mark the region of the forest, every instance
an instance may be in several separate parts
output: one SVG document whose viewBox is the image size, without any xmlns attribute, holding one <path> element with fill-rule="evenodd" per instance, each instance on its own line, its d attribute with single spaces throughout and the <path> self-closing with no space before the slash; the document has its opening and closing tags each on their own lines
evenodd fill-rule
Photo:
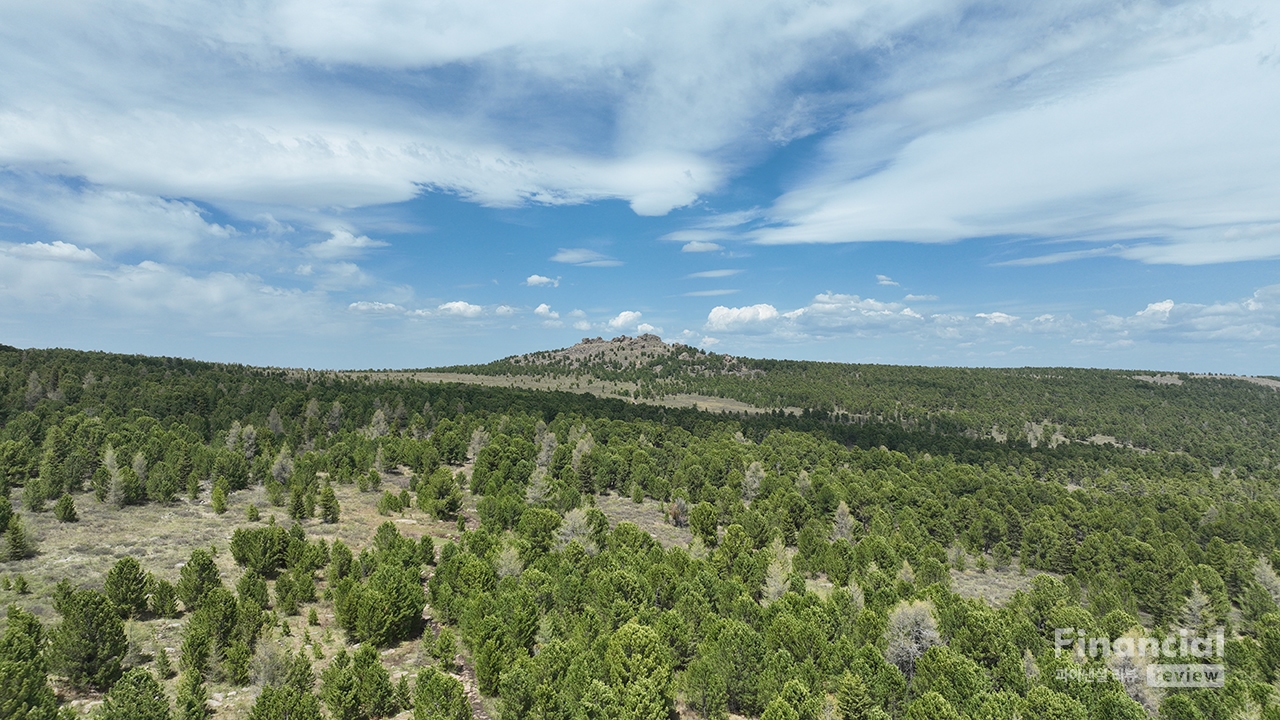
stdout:
<svg viewBox="0 0 1280 720">
<path fill-rule="evenodd" d="M 891 424 L 932 433 L 982 437 L 995 435 L 1037 442 L 1076 441 L 1105 437 L 1119 444 L 1151 450 L 1189 453 L 1220 466 L 1243 466 L 1255 471 L 1272 470 L 1280 459 L 1280 406 L 1274 401 L 1278 386 L 1222 377 L 1197 377 L 1190 374 L 1067 368 L 972 368 L 872 365 L 734 357 L 646 337 L 586 340 L 573 348 L 514 356 L 483 365 L 457 366 L 438 370 L 479 374 L 584 377 L 635 384 L 637 398 L 653 398 L 680 392 L 730 398 L 763 408 L 800 408 L 824 413 L 855 423 Z M 645 349 L 631 353 L 622 350 L 630 343 Z"/>
<path fill-rule="evenodd" d="M 698 391 L 801 412 L 713 413 L 587 395 L 198 362 L 193 360 L 0 346 L 0 603 L 0 718 L 363 720 L 367 718 L 645 720 L 760 718 L 764 720 L 1280 718 L 1280 508 L 1275 453 L 1280 396 L 1269 387 L 1218 378 L 1159 385 L 1115 371 L 930 369 L 742 360 L 685 349 L 630 365 L 509 359 L 468 372 L 618 374 L 650 392 Z M 1159 687 L 1149 681 L 1152 667 L 1204 662 L 1224 668 L 1215 687 Z M 1046 422 L 1067 441 L 1034 443 L 1024 434 L 997 439 L 973 429 Z M 1073 645 L 1074 637 L 1107 647 L 1165 645 L 1158 658 Z M 1094 433 L 1112 435 L 1116 443 L 1082 442 Z"/>
</svg>

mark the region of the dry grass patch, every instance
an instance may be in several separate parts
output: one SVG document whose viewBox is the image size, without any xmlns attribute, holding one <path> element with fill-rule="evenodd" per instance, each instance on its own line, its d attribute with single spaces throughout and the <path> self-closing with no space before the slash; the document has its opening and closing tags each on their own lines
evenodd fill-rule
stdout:
<svg viewBox="0 0 1280 720">
<path fill-rule="evenodd" d="M 636 504 L 630 498 L 613 495 L 598 495 L 594 497 L 596 507 L 602 511 L 610 521 L 612 527 L 621 522 L 631 522 L 656 539 L 665 548 L 670 548 L 678 545 L 687 547 L 693 538 L 688 528 L 677 528 L 666 521 L 663 503 L 647 498 L 642 503 Z"/>
</svg>

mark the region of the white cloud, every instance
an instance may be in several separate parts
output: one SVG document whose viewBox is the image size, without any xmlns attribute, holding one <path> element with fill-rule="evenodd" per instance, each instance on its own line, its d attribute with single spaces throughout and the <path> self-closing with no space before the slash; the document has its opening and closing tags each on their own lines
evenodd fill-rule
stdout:
<svg viewBox="0 0 1280 720">
<path fill-rule="evenodd" d="M 612 330 L 621 330 L 635 327 L 639 322 L 643 313 L 636 311 L 622 311 L 616 316 L 610 319 L 607 323 L 608 328 Z"/>
<path fill-rule="evenodd" d="M 555 262 L 570 264 L 582 267 L 615 267 L 624 264 L 613 258 L 593 250 L 583 248 L 561 249 L 549 259 Z"/>
<path fill-rule="evenodd" d="M 554 278 L 533 274 L 526 278 L 525 285 L 532 287 L 538 287 L 545 286 L 558 287 L 560 282 L 560 277 Z"/>
<path fill-rule="evenodd" d="M 352 303 L 348 306 L 350 310 L 361 312 L 378 313 L 403 313 L 405 309 L 396 304 L 373 301 L 358 301 Z"/>
<path fill-rule="evenodd" d="M 647 323 L 639 323 L 636 328 L 637 332 L 642 334 L 657 333 L 661 333 L 663 329 Z"/>
<path fill-rule="evenodd" d="M 582 331 L 586 331 L 591 329 L 591 324 L 586 321 L 579 320 L 573 323 L 573 328 Z"/>
<path fill-rule="evenodd" d="M 736 289 L 713 289 L 711 290 L 694 291 L 683 293 L 683 296 L 688 297 L 714 297 L 735 294 L 740 291 Z"/>
<path fill-rule="evenodd" d="M 904 297 L 905 302 L 937 301 L 938 297 L 934 295 L 925 295 L 909 294 Z"/>
<path fill-rule="evenodd" d="M 990 313 L 976 313 L 975 317 L 984 319 L 989 325 L 1010 325 L 1019 320 L 1019 317 L 997 311 Z"/>
<path fill-rule="evenodd" d="M 100 260 L 99 256 L 90 249 L 77 247 L 76 245 L 60 241 L 55 241 L 48 243 L 38 242 L 10 246 L 6 250 L 9 254 L 35 260 L 48 260 L 70 262 L 96 262 Z"/>
<path fill-rule="evenodd" d="M 780 315 L 774 306 L 767 304 L 757 304 L 751 306 L 732 308 L 724 306 L 717 306 L 710 311 L 705 326 L 707 330 L 718 331 L 736 329 L 777 319 Z"/>
<path fill-rule="evenodd" d="M 498 305 L 494 311 L 497 316 L 509 316 L 514 315 L 516 311 L 513 307 L 506 305 Z"/>
<path fill-rule="evenodd" d="M 142 193 L 91 186 L 76 188 L 35 173 L 27 172 L 18 174 L 0 173 L 0 206 L 35 220 L 58 236 L 81 246 L 93 247 L 110 252 L 141 249 L 170 254 L 185 254 L 204 243 L 223 242 L 237 234 L 231 226 L 208 222 L 202 209 L 191 201 L 167 199 Z M 4 118 L 0 104 L 0 124 Z"/>
<path fill-rule="evenodd" d="M 586 313 L 580 309 L 574 309 L 567 314 L 571 317 L 580 318 L 588 317 Z"/>
<path fill-rule="evenodd" d="M 538 305 L 533 312 L 538 316 L 551 319 L 555 319 L 559 318 L 559 313 L 551 309 L 549 305 L 545 303 Z"/>
<path fill-rule="evenodd" d="M 324 259 L 335 259 L 356 257 L 364 253 L 367 249 L 385 247 L 389 244 L 383 241 L 375 240 L 363 235 L 357 236 L 345 229 L 336 229 L 331 231 L 330 237 L 324 241 L 306 246 L 305 250 L 310 255 Z"/>
<path fill-rule="evenodd" d="M 449 301 L 438 306 L 437 310 L 444 314 L 470 318 L 478 317 L 482 314 L 483 310 L 481 306 L 468 303 L 464 301 Z"/>
<path fill-rule="evenodd" d="M 994 37 L 986 55 L 944 46 L 937 60 L 951 53 L 960 64 L 924 73 L 892 100 L 859 113 L 824 148 L 824 163 L 770 208 L 768 225 L 752 232 L 752 238 L 765 243 L 880 241 L 943 242 L 996 235 L 1037 238 L 1067 238 L 1107 245 L 1031 259 L 1050 263 L 1108 253 L 1148 263 L 1197 264 L 1280 257 L 1280 214 L 1273 200 L 1280 192 L 1280 94 L 1271 91 L 1280 79 L 1280 63 L 1261 59 L 1274 57 L 1278 6 L 1245 0 L 1223 0 L 1200 7 L 1206 14 L 1139 3 L 1124 17 L 1082 13 L 1076 22 L 1055 28 L 1048 43 L 1027 41 L 1039 33 Z M 1015 22 L 1042 22 L 1053 14 L 1034 11 Z M 910 62 L 898 68 L 904 83 Z"/>
<path fill-rule="evenodd" d="M 724 246 L 713 242 L 702 240 L 695 240 L 688 242 L 682 246 L 681 251 L 687 253 L 715 252 L 723 250 Z"/>
<path fill-rule="evenodd" d="M 739 269 L 720 269 L 714 270 L 695 272 L 684 276 L 688 279 L 713 278 L 721 278 L 733 276 L 743 272 Z"/>
<path fill-rule="evenodd" d="M 879 274 L 876 276 L 877 280 L 877 284 L 884 286 L 899 286 L 899 283 L 894 281 L 889 277 L 885 275 Z"/>
</svg>

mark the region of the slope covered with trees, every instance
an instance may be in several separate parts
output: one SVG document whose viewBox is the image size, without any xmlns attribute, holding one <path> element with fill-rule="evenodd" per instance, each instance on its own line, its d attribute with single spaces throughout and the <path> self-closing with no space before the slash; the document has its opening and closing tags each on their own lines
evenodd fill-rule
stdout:
<svg viewBox="0 0 1280 720">
<path fill-rule="evenodd" d="M 1133 371 L 1062 368 L 961 368 L 875 365 L 743 358 L 708 352 L 684 345 L 667 345 L 654 336 L 624 337 L 610 341 L 588 340 L 571 348 L 506 358 L 486 365 L 449 367 L 441 370 L 489 375 L 542 375 L 591 378 L 634 384 L 636 398 L 650 399 L 682 392 L 730 398 L 766 409 L 796 408 L 816 410 L 853 423 L 893 423 L 907 429 L 981 437 L 996 436 L 1042 443 L 1110 438 L 1117 443 L 1152 450 L 1185 452 L 1219 466 L 1273 469 L 1280 460 L 1280 383 L 1261 384 L 1240 379 Z"/>
<path fill-rule="evenodd" d="M 851 422 L 835 411 L 734 417 L 571 394 L 358 378 L 101 353 L 0 349 L 0 530 L 4 535 L 0 595 L 13 603 L 0 634 L 0 717 L 46 718 L 87 712 L 110 718 L 565 718 L 912 718 L 1276 718 L 1280 709 L 1280 498 L 1269 467 L 1221 466 L 1202 454 L 1071 443 L 1002 442 L 890 420 Z M 89 515 L 125 526 L 153 507 L 223 528 L 213 546 L 192 544 L 179 571 L 133 554 L 114 559 L 98 578 L 28 585 L 60 567 L 30 527 L 73 527 Z M 1055 632 L 1066 627 L 1110 639 L 1223 632 L 1227 681 L 1222 689 L 1149 688 L 1121 659 L 1078 658 L 1055 651 Z M 605 513 L 617 495 L 636 508 L 653 508 L 686 539 L 661 544 L 641 526 Z M 976 577 L 1017 585 L 1007 600 L 996 605 L 958 587 Z M 139 629 L 173 626 L 173 647 L 137 648 Z"/>
</svg>

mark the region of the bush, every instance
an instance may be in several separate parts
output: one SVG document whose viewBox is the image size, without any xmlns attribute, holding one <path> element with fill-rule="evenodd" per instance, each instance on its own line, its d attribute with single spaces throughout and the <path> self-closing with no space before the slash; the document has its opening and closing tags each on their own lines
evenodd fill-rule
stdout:
<svg viewBox="0 0 1280 720">
<path fill-rule="evenodd" d="M 73 498 L 70 494 L 63 494 L 56 503 L 54 509 L 54 515 L 62 523 L 78 522 L 78 514 L 76 510 Z"/>
<path fill-rule="evenodd" d="M 219 572 L 210 553 L 202 548 L 196 548 L 192 553 L 188 561 L 180 570 L 180 580 L 177 588 L 180 599 L 189 611 L 196 609 L 209 590 L 223 587 Z"/>
</svg>

